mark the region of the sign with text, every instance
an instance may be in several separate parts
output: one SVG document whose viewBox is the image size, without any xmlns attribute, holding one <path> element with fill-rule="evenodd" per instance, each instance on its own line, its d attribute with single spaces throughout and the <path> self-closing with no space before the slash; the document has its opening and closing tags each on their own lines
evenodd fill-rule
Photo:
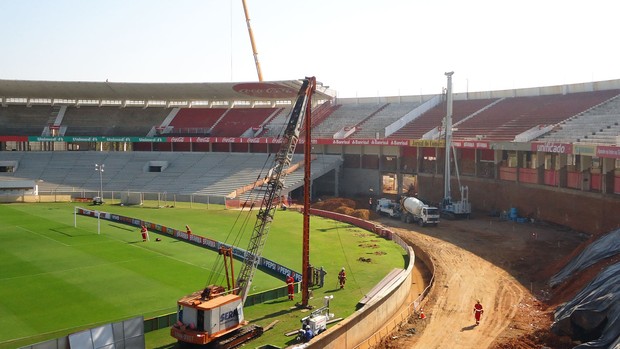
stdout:
<svg viewBox="0 0 620 349">
<path fill-rule="evenodd" d="M 573 146 L 572 144 L 552 142 L 546 142 L 542 143 L 538 142 L 533 142 L 535 143 L 531 143 L 531 150 L 533 151 L 550 153 L 563 154 L 573 154 Z"/>
</svg>

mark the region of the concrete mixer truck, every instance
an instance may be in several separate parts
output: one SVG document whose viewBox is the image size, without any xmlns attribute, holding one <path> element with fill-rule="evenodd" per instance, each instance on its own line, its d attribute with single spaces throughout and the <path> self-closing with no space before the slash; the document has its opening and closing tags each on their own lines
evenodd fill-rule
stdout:
<svg viewBox="0 0 620 349">
<path fill-rule="evenodd" d="M 401 210 L 401 219 L 403 222 L 410 223 L 415 222 L 422 226 L 429 224 L 438 225 L 439 221 L 440 213 L 439 209 L 425 204 L 420 200 L 414 197 L 402 197 L 400 206 Z"/>
</svg>

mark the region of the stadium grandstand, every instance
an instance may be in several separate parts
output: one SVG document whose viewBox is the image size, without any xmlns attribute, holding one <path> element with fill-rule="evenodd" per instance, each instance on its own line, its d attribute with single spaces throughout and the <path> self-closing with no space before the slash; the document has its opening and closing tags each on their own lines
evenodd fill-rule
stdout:
<svg viewBox="0 0 620 349">
<path fill-rule="evenodd" d="M 230 83 L 127 83 L 0 80 L 0 198 L 20 192 L 23 196 L 69 196 L 75 199 L 114 198 L 127 191 L 158 199 L 174 194 L 174 200 L 223 204 L 236 208 L 259 199 L 269 157 L 278 151 L 284 127 L 301 84 L 298 80 Z M 599 236 L 619 228 L 617 214 L 620 208 L 620 79 L 567 85 L 507 90 L 458 93 L 452 95 L 452 167 L 459 170 L 451 173 L 452 186 L 466 185 L 475 217 L 514 208 L 524 220 L 540 221 Z M 336 92 L 319 84 L 312 100 L 310 127 L 311 143 L 311 200 L 331 196 L 363 199 L 394 198 L 413 191 L 426 202 L 439 203 L 444 198 L 445 124 L 449 98 L 445 90 L 433 95 L 338 98 Z M 296 149 L 282 193 L 298 201 L 303 195 L 304 164 L 301 146 Z"/>
<path fill-rule="evenodd" d="M 299 86 L 299 81 L 228 83 L 127 83 L 0 80 L 0 165 L 0 180 L 36 180 L 39 184 L 39 193 L 97 191 L 98 175 L 91 168 L 94 163 L 106 163 L 103 191 L 157 191 L 193 195 L 212 195 L 224 200 L 240 188 L 257 180 L 241 172 L 254 173 L 266 156 L 277 151 L 279 138 Z M 619 201 L 620 187 L 620 80 L 510 90 L 454 93 L 453 114 L 453 145 L 461 181 L 470 187 L 470 200 L 476 209 L 486 211 L 515 206 L 526 215 L 579 228 L 579 215 L 559 214 L 537 208 L 569 202 L 577 196 L 590 206 Z M 336 92 L 319 84 L 313 102 L 312 137 L 314 158 L 312 195 L 397 196 L 413 184 L 420 196 L 432 202 L 439 202 L 443 194 L 433 188 L 440 187 L 444 159 L 443 122 L 446 112 L 446 94 L 365 98 L 336 98 Z M 601 214 L 597 219 L 603 230 L 613 228 L 614 220 Z M 531 202 L 532 193 L 547 193 L 536 202 Z M 285 190 L 294 194 L 299 187 L 296 183 Z M 489 194 L 490 185 L 497 194 Z"/>
</svg>

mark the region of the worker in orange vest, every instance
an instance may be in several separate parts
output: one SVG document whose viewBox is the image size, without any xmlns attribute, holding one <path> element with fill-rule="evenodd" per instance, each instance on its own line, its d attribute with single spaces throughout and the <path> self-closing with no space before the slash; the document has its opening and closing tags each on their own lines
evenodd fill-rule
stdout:
<svg viewBox="0 0 620 349">
<path fill-rule="evenodd" d="M 150 240 L 149 238 L 148 231 L 145 225 L 142 225 L 141 228 L 141 233 L 143 240 L 143 242 L 147 242 L 145 241 Z"/>
<path fill-rule="evenodd" d="M 346 280 L 346 276 L 345 269 L 343 266 L 341 270 L 338 275 L 338 276 L 340 287 L 340 289 L 343 289 L 345 286 Z"/>
<path fill-rule="evenodd" d="M 481 319 L 481 317 L 484 312 L 483 308 L 480 302 L 480 300 L 477 300 L 473 310 L 476 322 L 476 326 L 477 324 L 478 326 Z"/>
<path fill-rule="evenodd" d="M 289 300 L 293 300 L 294 298 L 294 285 L 295 281 L 293 277 L 290 275 L 289 274 L 286 278 L 286 281 L 288 289 L 288 298 Z"/>
</svg>

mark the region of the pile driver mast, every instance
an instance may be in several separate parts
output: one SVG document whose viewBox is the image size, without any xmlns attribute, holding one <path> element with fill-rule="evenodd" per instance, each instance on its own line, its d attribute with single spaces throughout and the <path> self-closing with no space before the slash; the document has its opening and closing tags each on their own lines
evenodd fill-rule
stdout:
<svg viewBox="0 0 620 349">
<path fill-rule="evenodd" d="M 444 197 L 440 206 L 442 214 L 452 218 L 457 217 L 469 217 L 471 213 L 471 205 L 468 200 L 468 187 L 461 185 L 459 172 L 455 153 L 455 169 L 460 192 L 460 201 L 453 201 L 451 193 L 451 166 L 450 153 L 455 150 L 452 146 L 452 115 L 453 109 L 452 82 L 452 76 L 455 72 L 446 72 L 447 80 L 447 111 L 444 123 L 445 135 L 445 147 L 444 182 Z"/>
<path fill-rule="evenodd" d="M 245 302 L 252 278 L 262 252 L 266 237 L 269 231 L 277 205 L 277 201 L 280 197 L 281 191 L 284 185 L 284 179 L 286 175 L 284 171 L 291 163 L 299 138 L 301 128 L 303 124 L 304 116 L 309 119 L 309 111 L 311 104 L 311 96 L 315 89 L 316 79 L 312 77 L 304 80 L 289 118 L 283 137 L 283 143 L 274 160 L 274 167 L 270 169 L 267 180 L 267 189 L 264 193 L 261 207 L 257 215 L 257 219 L 250 240 L 245 260 L 238 277 L 237 284 L 240 295 Z"/>
</svg>

